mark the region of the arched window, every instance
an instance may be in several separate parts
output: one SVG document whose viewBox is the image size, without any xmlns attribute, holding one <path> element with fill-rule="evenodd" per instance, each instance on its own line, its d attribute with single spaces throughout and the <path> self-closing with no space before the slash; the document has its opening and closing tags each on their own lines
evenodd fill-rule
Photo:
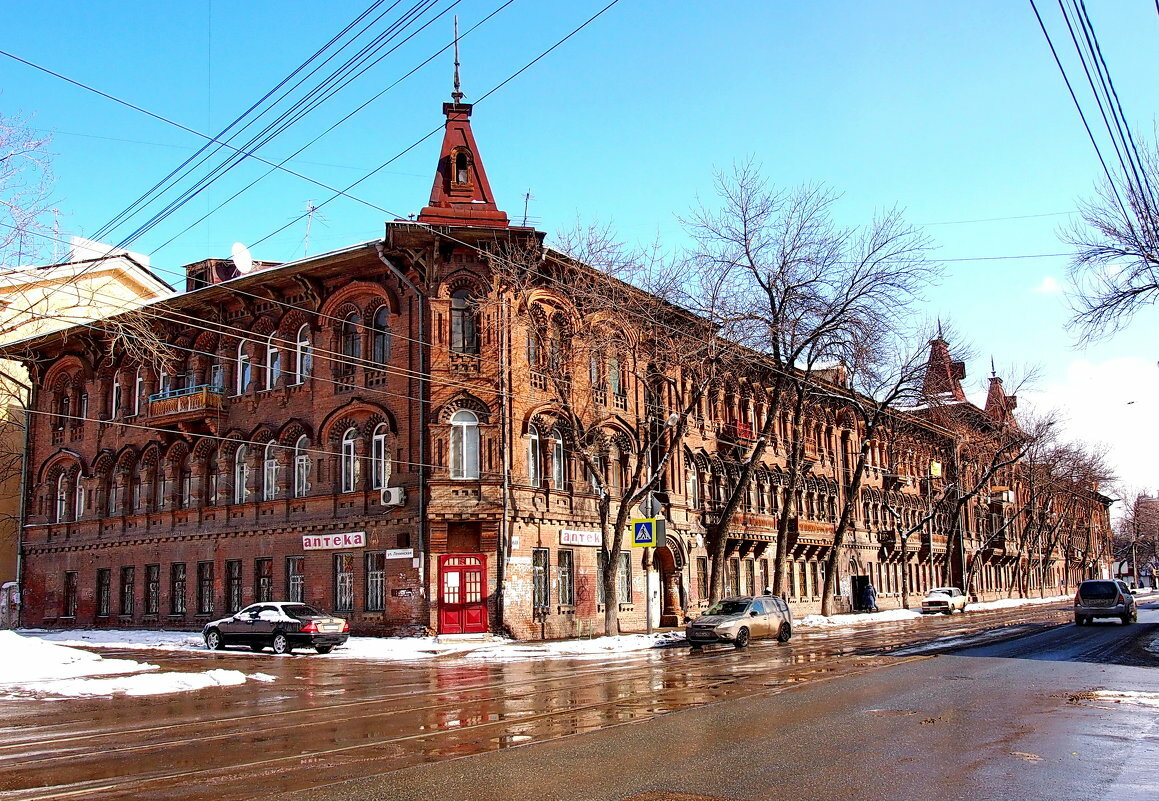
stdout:
<svg viewBox="0 0 1159 801">
<path fill-rule="evenodd" d="M 624 394 L 621 378 L 621 374 L 619 361 L 617 357 L 612 356 L 608 358 L 607 369 L 607 380 L 609 389 L 614 396 L 621 396 Z"/>
<path fill-rule="evenodd" d="M 71 399 L 66 389 L 60 396 L 58 402 L 58 418 L 56 426 L 56 430 L 64 430 L 71 416 Z"/>
<path fill-rule="evenodd" d="M 469 183 L 469 172 L 470 158 L 467 151 L 460 149 L 455 153 L 454 160 L 454 183 L 464 185 Z"/>
<path fill-rule="evenodd" d="M 74 485 L 74 520 L 80 520 L 86 511 L 85 498 L 85 494 L 83 486 L 81 473 L 78 470 Z"/>
<path fill-rule="evenodd" d="M 67 511 L 67 486 L 65 474 L 62 472 L 59 476 L 56 483 L 55 520 L 58 523 L 66 521 Z"/>
<path fill-rule="evenodd" d="M 113 379 L 110 400 L 110 407 L 108 411 L 108 418 L 113 419 L 121 416 L 121 408 L 123 404 L 123 395 L 120 375 L 116 375 Z"/>
<path fill-rule="evenodd" d="M 263 500 L 273 500 L 277 495 L 278 466 L 277 459 L 277 446 L 275 441 L 270 440 L 265 447 L 263 463 Z"/>
<path fill-rule="evenodd" d="M 140 414 L 143 398 L 145 384 L 143 368 L 138 366 L 136 373 L 134 395 L 134 409 L 133 414 L 136 415 Z"/>
<path fill-rule="evenodd" d="M 383 306 L 376 311 L 373 318 L 371 335 L 372 339 L 371 346 L 371 360 L 377 364 L 385 364 L 389 361 L 391 354 L 391 332 L 389 328 L 389 309 Z"/>
<path fill-rule="evenodd" d="M 357 313 L 352 312 L 346 316 L 342 324 L 341 333 L 341 353 L 344 358 L 343 363 L 339 366 L 346 372 L 353 371 L 355 361 L 361 357 L 360 348 L 361 333 L 360 335 L 361 319 Z"/>
<path fill-rule="evenodd" d="M 238 344 L 236 360 L 236 394 L 240 395 L 244 393 L 249 385 L 251 380 L 251 364 L 249 355 L 247 351 L 248 342 L 243 340 Z"/>
<path fill-rule="evenodd" d="M 248 449 L 246 445 L 240 445 L 235 454 L 233 476 L 234 480 L 233 499 L 234 503 L 246 503 L 248 496 L 248 480 L 249 476 Z"/>
<path fill-rule="evenodd" d="M 385 423 L 380 423 L 374 430 L 372 441 L 372 487 L 377 490 L 387 486 L 390 478 L 392 466 L 387 440 L 389 429 Z"/>
<path fill-rule="evenodd" d="M 565 486 L 567 470 L 566 469 L 566 457 L 564 439 L 562 434 L 558 429 L 552 430 L 552 461 L 553 483 L 557 490 L 562 490 Z"/>
<path fill-rule="evenodd" d="M 696 464 L 694 463 L 689 465 L 688 469 L 687 488 L 687 503 L 689 508 L 694 509 L 698 509 L 700 505 L 700 486 L 698 470 Z"/>
<path fill-rule="evenodd" d="M 356 442 L 357 430 L 352 427 L 345 431 L 342 439 L 341 448 L 340 479 L 342 492 L 354 492 L 357 484 L 358 464 L 356 450 Z"/>
<path fill-rule="evenodd" d="M 303 434 L 297 439 L 294 449 L 294 497 L 305 497 L 310 491 L 309 477 L 311 466 L 311 461 L 308 451 L 309 439 Z"/>
<path fill-rule="evenodd" d="M 527 342 L 526 346 L 527 354 L 527 360 L 530 367 L 534 369 L 540 367 L 540 345 L 538 333 L 533 330 L 529 330 L 527 334 Z"/>
<path fill-rule="evenodd" d="M 471 300 L 469 292 L 465 289 L 461 289 L 454 292 L 451 297 L 451 350 L 456 353 L 471 354 L 478 354 L 477 328 L 474 305 Z"/>
<path fill-rule="evenodd" d="M 459 410 L 451 417 L 450 477 L 457 479 L 479 479 L 479 449 L 480 441 L 477 415 L 467 410 Z"/>
<path fill-rule="evenodd" d="M 273 389 L 280 378 L 282 373 L 281 362 L 281 351 L 276 341 L 276 332 L 270 334 L 266 347 L 265 381 L 266 389 Z"/>
<path fill-rule="evenodd" d="M 302 325 L 298 330 L 296 338 L 295 357 L 295 383 L 302 383 L 312 374 L 312 350 L 309 325 Z"/>
<path fill-rule="evenodd" d="M 541 457 L 540 438 L 538 430 L 533 424 L 528 427 L 528 449 L 527 453 L 528 465 L 528 474 L 530 486 L 538 487 L 541 483 Z"/>
</svg>

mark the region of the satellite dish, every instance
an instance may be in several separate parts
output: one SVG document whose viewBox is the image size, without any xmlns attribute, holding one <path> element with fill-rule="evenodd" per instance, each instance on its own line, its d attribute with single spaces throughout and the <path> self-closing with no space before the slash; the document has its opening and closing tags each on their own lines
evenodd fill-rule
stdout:
<svg viewBox="0 0 1159 801">
<path fill-rule="evenodd" d="M 236 242 L 232 245 L 231 252 L 232 260 L 237 269 L 239 274 L 245 274 L 249 272 L 253 269 L 253 258 L 248 248 L 242 242 Z"/>
</svg>

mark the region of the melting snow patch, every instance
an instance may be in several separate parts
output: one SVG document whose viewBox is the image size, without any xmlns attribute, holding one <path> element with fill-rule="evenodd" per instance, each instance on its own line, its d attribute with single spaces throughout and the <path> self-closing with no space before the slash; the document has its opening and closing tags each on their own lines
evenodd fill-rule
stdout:
<svg viewBox="0 0 1159 801">
<path fill-rule="evenodd" d="M 1159 693 L 1150 692 L 1124 691 L 1094 690 L 1088 696 L 1097 700 L 1159 708 Z"/>
<path fill-rule="evenodd" d="M 121 694 L 135 696 L 162 694 L 195 690 L 211 687 L 244 684 L 248 678 L 240 671 L 215 669 L 203 672 L 159 672 L 156 665 L 125 659 L 108 659 L 90 652 L 7 631 L 0 631 L 0 647 L 6 658 L 0 665 L 0 698 L 16 698 L 52 696 L 73 698 Z"/>
</svg>

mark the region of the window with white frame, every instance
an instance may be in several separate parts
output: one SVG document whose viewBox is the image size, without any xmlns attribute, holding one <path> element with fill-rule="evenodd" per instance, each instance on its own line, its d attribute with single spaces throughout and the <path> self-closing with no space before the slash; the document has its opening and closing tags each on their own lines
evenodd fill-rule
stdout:
<svg viewBox="0 0 1159 801">
<path fill-rule="evenodd" d="M 109 418 L 116 418 L 120 416 L 122 412 L 123 394 L 120 376 L 116 376 L 113 380 L 111 394 L 109 414 Z"/>
<path fill-rule="evenodd" d="M 389 307 L 383 306 L 376 311 L 372 319 L 371 344 L 371 360 L 377 364 L 384 365 L 389 361 L 391 354 L 391 332 L 389 326 Z"/>
<path fill-rule="evenodd" d="M 340 474 L 340 486 L 342 492 L 354 492 L 357 484 L 358 464 L 356 449 L 357 430 L 352 427 L 345 431 L 342 438 L 341 445 Z"/>
<path fill-rule="evenodd" d="M 265 385 L 266 389 L 274 389 L 282 374 L 281 357 L 281 351 L 276 339 L 276 332 L 272 332 L 267 342 L 266 347 L 265 378 Z"/>
<path fill-rule="evenodd" d="M 138 367 L 136 373 L 135 379 L 134 398 L 133 414 L 136 415 L 140 414 L 143 399 L 145 384 L 144 372 L 142 367 Z"/>
<path fill-rule="evenodd" d="M 277 458 L 277 446 L 275 441 L 270 440 L 265 447 L 263 462 L 263 500 L 271 500 L 277 496 L 278 465 Z"/>
<path fill-rule="evenodd" d="M 82 476 L 78 470 L 75 481 L 74 488 L 74 520 L 80 520 L 86 511 L 85 502 L 85 493 L 82 482 Z"/>
<path fill-rule="evenodd" d="M 528 449 L 527 451 L 529 484 L 534 487 L 540 486 L 541 482 L 541 461 L 540 438 L 537 427 L 533 425 L 529 425 L 528 430 Z"/>
<path fill-rule="evenodd" d="M 242 340 L 238 345 L 236 357 L 236 394 L 240 395 L 244 393 L 249 385 L 251 380 L 251 364 L 250 357 L 247 351 L 248 341 Z"/>
<path fill-rule="evenodd" d="M 468 410 L 459 410 L 451 417 L 450 468 L 450 477 L 454 479 L 478 479 L 480 472 L 480 441 L 478 417 Z"/>
<path fill-rule="evenodd" d="M 302 325 L 298 330 L 296 338 L 295 355 L 295 383 L 303 383 L 312 373 L 312 350 L 309 325 Z"/>
<path fill-rule="evenodd" d="M 249 477 L 248 448 L 243 444 L 238 447 L 235 453 L 233 476 L 234 481 L 233 496 L 234 503 L 245 503 L 248 497 L 248 481 Z"/>
<path fill-rule="evenodd" d="M 552 430 L 552 472 L 553 484 L 557 490 L 562 490 L 566 482 L 566 459 L 565 446 L 562 432 L 558 429 Z"/>
<path fill-rule="evenodd" d="M 391 472 L 391 459 L 388 447 L 388 437 L 389 429 L 385 423 L 380 423 L 375 427 L 372 438 L 372 488 L 381 489 L 388 485 Z"/>
<path fill-rule="evenodd" d="M 55 507 L 55 523 L 65 522 L 67 517 L 67 486 L 65 474 L 62 472 L 58 477 L 56 484 Z"/>
<path fill-rule="evenodd" d="M 310 440 L 303 434 L 296 440 L 294 451 L 294 497 L 305 497 L 310 491 L 309 478 L 311 467 L 311 462 L 308 450 Z"/>
</svg>

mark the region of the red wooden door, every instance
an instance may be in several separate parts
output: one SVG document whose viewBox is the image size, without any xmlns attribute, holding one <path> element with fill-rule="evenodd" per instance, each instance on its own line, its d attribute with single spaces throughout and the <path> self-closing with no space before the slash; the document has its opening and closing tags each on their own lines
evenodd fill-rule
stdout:
<svg viewBox="0 0 1159 801">
<path fill-rule="evenodd" d="M 439 630 L 440 634 L 486 633 L 488 629 L 486 602 L 486 556 L 482 554 L 466 555 L 444 555 L 439 557 Z"/>
</svg>

